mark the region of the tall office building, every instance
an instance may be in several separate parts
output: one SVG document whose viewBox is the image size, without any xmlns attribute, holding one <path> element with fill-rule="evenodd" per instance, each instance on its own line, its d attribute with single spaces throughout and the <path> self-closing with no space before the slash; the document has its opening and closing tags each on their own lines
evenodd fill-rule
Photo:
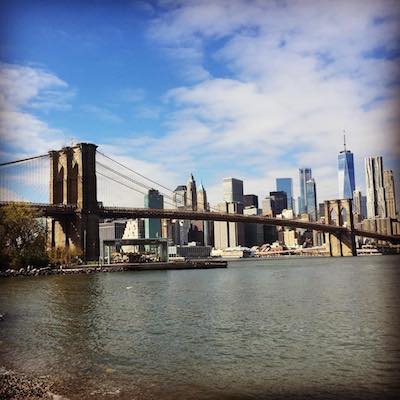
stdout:
<svg viewBox="0 0 400 400">
<path fill-rule="evenodd" d="M 273 215 L 273 206 L 274 208 L 273 202 L 273 198 L 269 197 L 271 196 L 266 196 L 262 201 L 262 215 L 272 217 Z"/>
<path fill-rule="evenodd" d="M 282 191 L 275 191 L 270 193 L 271 204 L 273 216 L 276 216 L 277 214 L 281 214 L 284 209 L 287 209 L 288 201 L 287 197 L 286 192 Z"/>
<path fill-rule="evenodd" d="M 362 219 L 365 218 L 365 215 L 362 215 L 362 194 L 360 190 L 358 189 L 357 189 L 353 191 L 353 197 L 352 195 L 353 201 L 353 214 L 359 216 L 360 218 L 358 219 Z"/>
<path fill-rule="evenodd" d="M 184 185 L 181 185 L 177 186 L 173 193 L 173 200 L 176 207 L 177 208 L 186 208 L 187 204 L 187 187 Z"/>
<path fill-rule="evenodd" d="M 144 237 L 144 220 L 140 219 L 129 219 L 126 224 L 122 239 L 136 239 Z M 121 247 L 121 248 L 124 253 L 134 253 L 140 250 L 138 245 L 125 245 Z"/>
<path fill-rule="evenodd" d="M 253 207 L 258 208 L 258 196 L 253 194 L 248 194 L 243 196 L 243 203 L 244 207 Z"/>
<path fill-rule="evenodd" d="M 238 202 L 243 203 L 243 181 L 238 179 L 232 178 L 224 178 L 223 183 L 224 201 L 228 203 L 234 202 Z"/>
<path fill-rule="evenodd" d="M 99 223 L 99 238 L 100 246 L 99 244 L 100 254 L 100 260 L 106 260 L 106 262 L 110 262 L 111 253 L 115 251 L 115 246 L 112 246 L 112 250 L 109 248 L 105 250 L 104 241 L 108 240 L 112 240 L 119 239 L 123 238 L 124 232 L 126 225 L 126 220 L 116 220 L 109 222 L 103 222 Z"/>
<path fill-rule="evenodd" d="M 361 214 L 363 218 L 366 218 L 367 216 L 367 197 L 363 195 L 361 197 Z"/>
<path fill-rule="evenodd" d="M 159 191 L 154 189 L 150 189 L 144 198 L 144 207 L 154 209 L 161 209 L 164 207 L 163 196 L 159 192 Z M 145 219 L 145 238 L 162 238 L 161 219 L 150 218 L 152 219 Z"/>
<path fill-rule="evenodd" d="M 338 158 L 338 173 L 339 195 L 339 199 L 351 199 L 355 188 L 354 165 L 353 153 L 346 148 L 345 136 L 344 139 L 344 149 L 339 153 Z"/>
<path fill-rule="evenodd" d="M 204 212 L 205 211 L 209 211 L 209 207 L 207 199 L 207 194 L 205 189 L 201 183 L 197 192 L 197 210 L 200 211 Z M 205 246 L 210 245 L 211 241 L 210 235 L 211 233 L 211 226 L 212 222 L 210 221 L 199 221 L 201 224 L 201 230 L 203 233 L 203 242 Z"/>
<path fill-rule="evenodd" d="M 300 193 L 299 208 L 298 212 L 299 214 L 306 213 L 307 211 L 307 203 L 306 188 L 306 184 L 312 177 L 312 175 L 311 168 L 300 168 L 299 171 L 299 179 Z"/>
<path fill-rule="evenodd" d="M 287 208 L 293 210 L 294 206 L 293 191 L 293 183 L 292 178 L 277 178 L 276 181 L 276 190 L 285 192 L 287 196 Z"/>
<path fill-rule="evenodd" d="M 315 180 L 312 178 L 306 182 L 306 193 L 307 211 L 308 215 L 309 214 L 311 222 L 312 221 L 316 221 L 317 219 L 317 206 L 316 189 Z"/>
<path fill-rule="evenodd" d="M 230 247 L 245 246 L 245 235 L 244 224 L 242 223 L 219 221 L 214 221 L 214 245 L 216 249 L 224 249 Z M 219 211 L 226 213 L 243 214 L 243 204 L 238 202 L 232 202 L 230 203 L 224 202 L 217 205 Z"/>
<path fill-rule="evenodd" d="M 384 176 L 384 190 L 385 194 L 386 204 L 387 217 L 392 218 L 396 218 L 396 209 L 395 188 L 394 184 L 393 171 L 391 170 L 384 170 L 383 174 Z"/>
<path fill-rule="evenodd" d="M 383 179 L 383 173 L 382 156 L 376 156 L 374 157 L 369 157 L 365 158 L 366 193 L 367 197 L 367 218 L 373 218 L 377 217 L 384 218 L 386 217 L 386 207 L 384 186 Z"/>
<path fill-rule="evenodd" d="M 189 179 L 187 183 L 187 207 L 191 210 L 197 211 L 197 192 L 196 183 L 194 179 L 193 174 L 191 174 Z"/>
<path fill-rule="evenodd" d="M 201 183 L 197 192 L 197 210 L 200 211 L 208 211 L 208 208 L 207 195 L 206 191 Z"/>
</svg>

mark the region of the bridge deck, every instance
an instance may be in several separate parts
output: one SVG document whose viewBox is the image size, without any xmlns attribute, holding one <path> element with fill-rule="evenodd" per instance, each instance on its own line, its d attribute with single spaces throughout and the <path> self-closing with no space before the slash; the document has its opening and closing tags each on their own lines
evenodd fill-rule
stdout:
<svg viewBox="0 0 400 400">
<path fill-rule="evenodd" d="M 99 207 L 98 209 L 90 212 L 104 218 L 116 219 L 123 218 L 152 218 L 175 219 L 197 220 L 222 221 L 231 222 L 254 223 L 265 225 L 279 226 L 304 229 L 309 229 L 336 234 L 347 234 L 351 232 L 347 227 L 290 219 L 286 219 L 272 218 L 261 216 L 212 212 L 205 212 L 181 210 L 165 209 L 131 208 L 103 207 Z M 77 213 L 86 212 L 83 210 L 78 210 L 75 206 L 59 204 L 33 203 L 22 203 L 30 206 L 38 210 L 43 216 L 52 217 L 59 217 L 63 215 L 67 217 Z M 386 235 L 374 232 L 358 230 L 353 230 L 355 235 L 363 237 L 368 237 L 400 244 L 400 236 Z M 0 207 L 9 204 L 14 204 L 17 202 L 0 202 Z"/>
</svg>

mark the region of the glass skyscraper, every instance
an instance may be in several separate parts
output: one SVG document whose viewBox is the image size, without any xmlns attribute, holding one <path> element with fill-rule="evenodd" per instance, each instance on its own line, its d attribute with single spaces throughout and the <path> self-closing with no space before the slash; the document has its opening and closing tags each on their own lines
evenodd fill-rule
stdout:
<svg viewBox="0 0 400 400">
<path fill-rule="evenodd" d="M 152 209 L 162 209 L 164 206 L 163 196 L 159 192 L 159 191 L 154 189 L 150 189 L 144 198 L 144 207 Z M 145 219 L 145 238 L 162 238 L 161 225 L 161 219 L 150 218 L 152 219 Z"/>
<path fill-rule="evenodd" d="M 353 153 L 346 149 L 346 145 L 344 141 L 344 150 L 341 151 L 338 156 L 338 172 L 339 194 L 339 199 L 351 199 L 353 195 L 355 188 L 354 166 Z"/>
<path fill-rule="evenodd" d="M 293 209 L 293 201 L 294 203 L 293 196 L 293 183 L 292 178 L 277 178 L 276 181 L 276 190 L 279 191 L 285 192 L 287 197 L 287 208 L 289 209 Z"/>
<path fill-rule="evenodd" d="M 316 221 L 317 219 L 317 206 L 316 189 L 315 180 L 312 178 L 306 182 L 306 193 L 307 211 L 308 215 L 309 214 L 311 222 L 312 221 Z"/>
<path fill-rule="evenodd" d="M 308 212 L 307 211 L 307 205 L 306 188 L 306 184 L 312 177 L 312 175 L 311 168 L 300 168 L 299 171 L 300 196 L 299 201 L 299 208 L 298 212 L 299 214 Z"/>
</svg>

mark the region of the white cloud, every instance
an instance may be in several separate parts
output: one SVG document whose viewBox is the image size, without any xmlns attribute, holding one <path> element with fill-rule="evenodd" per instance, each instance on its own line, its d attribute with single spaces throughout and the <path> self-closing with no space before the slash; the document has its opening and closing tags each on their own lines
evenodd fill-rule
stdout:
<svg viewBox="0 0 400 400">
<path fill-rule="evenodd" d="M 181 66 L 186 75 L 193 67 L 206 72 L 194 77 L 195 83 L 170 90 L 165 97 L 176 110 L 168 120 L 166 137 L 158 141 L 151 140 L 150 154 L 169 160 L 178 168 L 182 168 L 181 159 L 186 161 L 185 168 L 215 167 L 215 171 L 233 170 L 246 181 L 244 186 L 262 196 L 275 188 L 274 178 L 290 173 L 296 183 L 298 166 L 312 166 L 320 199 L 337 197 L 337 179 L 336 172 L 337 154 L 342 146 L 342 130 L 348 131 L 348 146 L 355 153 L 357 169 L 357 185 L 364 187 L 364 178 L 360 160 L 364 157 L 373 154 L 382 154 L 387 159 L 399 158 L 400 152 L 399 143 L 396 139 L 400 121 L 398 106 L 400 98 L 398 86 L 392 84 L 400 78 L 398 61 L 385 56 L 384 52 L 398 50 L 399 32 L 399 11 L 395 1 L 352 1 L 322 2 L 308 1 L 277 2 L 233 0 L 229 1 L 187 1 L 168 3 L 167 11 L 154 20 L 149 34 L 163 46 L 173 50 L 180 61 L 182 54 L 187 54 L 188 61 Z M 211 189 L 221 184 L 219 171 L 211 174 Z M 229 161 L 235 163 L 235 167 L 229 166 Z"/>
<path fill-rule="evenodd" d="M 68 84 L 55 75 L 42 69 L 12 64 L 0 64 L 0 136 L 2 140 L 2 149 L 23 155 L 39 154 L 61 146 L 65 141 L 63 132 L 59 129 L 51 127 L 44 121 L 32 113 L 32 109 L 44 111 L 69 108 L 67 102 L 73 96 L 74 92 L 70 90 Z"/>
</svg>

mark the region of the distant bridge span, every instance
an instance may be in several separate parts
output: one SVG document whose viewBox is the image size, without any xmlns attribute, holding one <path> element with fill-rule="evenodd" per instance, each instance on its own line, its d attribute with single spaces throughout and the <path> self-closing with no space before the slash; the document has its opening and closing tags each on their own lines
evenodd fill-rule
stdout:
<svg viewBox="0 0 400 400">
<path fill-rule="evenodd" d="M 234 222 L 245 223 L 255 223 L 265 225 L 278 226 L 303 229 L 308 229 L 340 235 L 345 235 L 351 232 L 347 227 L 327 224 L 290 219 L 273 218 L 261 216 L 213 212 L 205 212 L 186 210 L 162 209 L 137 208 L 121 207 L 99 207 L 89 213 L 105 219 L 124 219 L 147 218 L 173 219 Z M 42 215 L 48 217 L 66 217 L 85 212 L 72 205 L 59 205 L 43 203 L 11 202 L 0 202 L 0 207 L 9 204 L 22 204 L 27 205 L 37 210 Z M 367 237 L 387 241 L 393 244 L 400 244 L 400 236 L 385 235 L 373 232 L 354 229 L 352 234 L 362 237 Z"/>
</svg>

